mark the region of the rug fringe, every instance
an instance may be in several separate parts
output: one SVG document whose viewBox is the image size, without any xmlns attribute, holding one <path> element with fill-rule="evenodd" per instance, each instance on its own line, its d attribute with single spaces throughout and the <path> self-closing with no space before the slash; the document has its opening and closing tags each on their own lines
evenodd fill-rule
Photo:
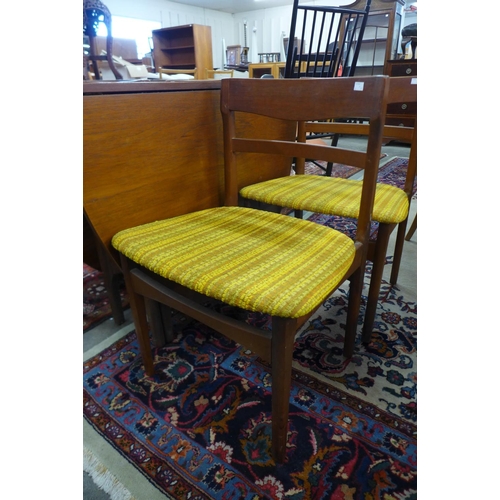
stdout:
<svg viewBox="0 0 500 500">
<path fill-rule="evenodd" d="M 110 495 L 111 500 L 137 500 L 120 482 L 95 456 L 91 451 L 84 447 L 83 450 L 83 470 L 89 474 L 96 485 L 105 492 Z"/>
</svg>

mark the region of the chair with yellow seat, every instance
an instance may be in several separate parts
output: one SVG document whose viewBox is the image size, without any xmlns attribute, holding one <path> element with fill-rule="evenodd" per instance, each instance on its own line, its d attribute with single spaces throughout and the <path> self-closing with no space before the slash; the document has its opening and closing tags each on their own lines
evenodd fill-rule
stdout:
<svg viewBox="0 0 500 500">
<path fill-rule="evenodd" d="M 246 186 L 239 193 L 247 202 L 247 206 L 286 207 L 294 209 L 300 218 L 303 210 L 357 219 L 363 181 L 304 174 L 304 158 L 296 161 L 296 175 L 281 177 Z M 373 264 L 362 336 L 363 342 L 369 342 L 373 328 L 390 233 L 399 225 L 393 269 L 393 281 L 397 279 L 403 243 L 416 171 L 417 155 L 417 130 L 415 124 L 415 128 L 384 126 L 384 137 L 389 138 L 404 139 L 411 143 L 410 157 L 404 189 L 385 184 L 377 184 L 373 213 L 373 220 L 379 223 L 377 232 L 369 243 L 368 258 Z M 298 134 L 300 140 L 304 142 L 310 137 L 306 133 L 328 133 L 365 135 L 369 129 L 364 123 L 344 123 L 329 121 L 327 122 L 308 122 L 300 125 Z M 388 103 L 407 102 L 416 102 L 417 96 L 416 79 L 408 77 L 392 77 L 389 82 Z M 352 350 L 353 346 L 346 346 L 346 350 Z M 350 337 L 347 341 L 354 342 Z"/>
<path fill-rule="evenodd" d="M 154 363 L 149 342 L 146 312 L 147 301 L 155 301 L 200 321 L 246 347 L 270 363 L 272 378 L 272 454 L 276 462 L 285 461 L 293 347 L 296 332 L 345 279 L 351 280 L 346 336 L 355 336 L 378 160 L 380 154 L 386 96 L 387 77 L 363 77 L 364 92 L 356 92 L 352 79 L 292 80 L 225 79 L 221 83 L 221 106 L 224 140 L 225 176 L 225 205 L 191 212 L 161 220 L 154 216 L 143 224 L 123 229 L 128 217 L 122 212 L 134 210 L 135 221 L 149 203 L 149 197 L 139 198 L 146 183 L 154 180 L 146 175 L 140 180 L 140 165 L 133 176 L 125 176 L 117 164 L 115 170 L 121 181 L 113 202 L 104 190 L 85 194 L 86 212 L 97 233 L 107 242 L 113 226 L 118 230 L 111 240 L 110 251 L 119 251 L 146 375 L 154 376 Z M 360 207 L 358 232 L 355 241 L 335 230 L 289 216 L 238 206 L 238 192 L 243 176 L 240 164 L 252 160 L 256 166 L 270 154 L 290 169 L 292 157 L 312 156 L 337 162 L 340 156 L 366 168 Z M 340 153 L 340 149 L 297 143 L 295 132 L 298 121 L 350 115 L 354 112 L 361 114 L 371 121 L 366 153 Z M 259 329 L 223 315 L 206 305 L 209 299 L 246 310 L 271 315 L 272 331 Z M 252 115 L 290 123 L 288 138 L 282 134 L 275 140 L 256 128 L 249 137 L 247 127 L 240 125 Z M 152 189 L 161 189 L 162 172 L 156 172 Z M 271 131 L 277 134 L 280 127 L 271 127 Z M 178 171 L 176 175 L 185 177 L 189 174 Z M 171 204 L 178 204 L 178 192 Z"/>
</svg>

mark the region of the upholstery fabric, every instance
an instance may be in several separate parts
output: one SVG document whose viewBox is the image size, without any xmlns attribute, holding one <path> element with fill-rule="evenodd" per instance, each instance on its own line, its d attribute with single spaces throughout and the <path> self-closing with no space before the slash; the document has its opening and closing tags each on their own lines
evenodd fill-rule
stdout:
<svg viewBox="0 0 500 500">
<path fill-rule="evenodd" d="M 240 207 L 218 207 L 147 224 L 119 232 L 113 238 L 112 243 L 115 248 L 133 261 L 161 276 L 208 296 L 247 310 L 260 312 L 282 317 L 298 318 L 312 311 L 320 305 L 340 282 L 354 260 L 355 250 L 353 241 L 342 233 L 311 222 L 264 211 Z"/>
<path fill-rule="evenodd" d="M 240 190 L 240 194 L 245 198 L 293 209 L 301 209 L 330 215 L 357 218 L 359 214 L 359 206 L 363 181 L 310 175 L 295 175 L 284 178 L 278 178 L 248 186 Z M 402 189 L 385 184 L 377 183 L 372 220 L 382 223 L 398 223 L 404 220 L 407 216 L 409 208 L 409 203 L 406 195 Z"/>
</svg>

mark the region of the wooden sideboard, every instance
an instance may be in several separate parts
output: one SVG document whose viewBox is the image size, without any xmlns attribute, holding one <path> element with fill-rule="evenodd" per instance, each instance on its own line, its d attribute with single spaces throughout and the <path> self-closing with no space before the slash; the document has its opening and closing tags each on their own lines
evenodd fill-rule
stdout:
<svg viewBox="0 0 500 500">
<path fill-rule="evenodd" d="M 113 210 L 127 211 L 129 227 L 148 222 L 151 215 L 151 206 L 155 206 L 154 215 L 157 220 L 224 204 L 224 170 L 222 119 L 220 108 L 220 80 L 192 80 L 188 81 L 142 82 L 114 82 L 94 81 L 83 83 L 83 194 L 85 210 L 91 223 L 94 209 L 93 200 L 95 193 L 109 197 L 108 217 L 110 221 L 109 230 L 98 235 L 112 257 L 116 257 L 110 243 L 112 233 L 120 229 L 113 226 Z M 257 163 L 248 155 L 243 155 L 239 164 L 238 179 L 240 187 L 273 177 L 268 170 L 280 168 L 284 175 L 289 174 L 289 167 L 276 165 L 273 156 L 260 155 Z M 293 124 L 281 121 L 258 118 L 247 119 L 242 115 L 239 125 L 245 129 L 245 133 L 249 138 L 258 130 L 259 134 L 280 126 L 285 137 L 296 132 Z M 138 192 L 130 194 L 130 199 L 116 200 L 120 179 L 124 176 L 136 176 Z M 105 168 L 107 183 L 103 183 L 101 173 Z M 130 203 L 131 199 L 142 200 L 142 204 Z"/>
<path fill-rule="evenodd" d="M 99 261 L 108 293 L 112 294 L 116 284 L 116 277 L 120 272 L 118 256 L 111 245 L 111 237 L 121 229 L 114 222 L 114 215 L 118 210 L 121 221 L 125 212 L 128 227 L 208 208 L 224 205 L 224 168 L 222 118 L 220 110 L 220 80 L 193 80 L 187 81 L 140 82 L 136 81 L 88 81 L 83 83 L 83 169 L 84 249 L 87 255 L 95 248 L 94 261 Z M 286 176 L 290 171 L 290 163 L 278 164 L 273 155 L 259 155 L 259 160 L 246 153 L 239 161 L 238 176 L 239 187 L 271 178 L 270 169 Z M 242 127 L 248 137 L 278 128 L 286 138 L 296 134 L 294 123 L 262 118 L 250 118 L 242 114 L 238 127 Z M 136 188 L 125 197 L 120 191 L 121 178 L 135 178 Z M 97 231 L 92 224 L 93 217 L 107 220 Z M 115 310 L 112 315 L 119 317 L 120 311 Z M 101 203 L 94 202 L 100 197 Z"/>
</svg>

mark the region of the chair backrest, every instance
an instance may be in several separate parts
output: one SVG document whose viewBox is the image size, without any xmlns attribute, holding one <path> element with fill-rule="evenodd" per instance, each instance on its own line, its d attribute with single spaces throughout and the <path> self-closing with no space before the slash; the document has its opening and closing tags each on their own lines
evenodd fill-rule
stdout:
<svg viewBox="0 0 500 500">
<path fill-rule="evenodd" d="M 415 127 L 408 127 L 389 125 L 384 125 L 384 138 L 389 139 L 401 140 L 410 144 L 410 151 L 407 174 L 404 189 L 408 197 L 411 197 L 413 193 L 413 186 L 416 174 L 417 164 L 417 127 L 415 118 Z M 300 128 L 299 140 L 304 141 L 308 138 L 308 132 L 313 137 L 324 134 L 368 135 L 369 131 L 369 126 L 364 123 L 351 122 L 347 123 L 329 121 L 321 122 L 307 122 L 301 130 Z M 417 78 L 413 77 L 389 77 L 387 101 L 388 106 L 402 103 L 409 104 L 417 104 Z M 297 163 L 297 173 L 304 173 L 303 162 Z"/>
<path fill-rule="evenodd" d="M 207 68 L 205 70 L 205 78 L 208 79 L 215 79 L 232 78 L 234 75 L 234 70 L 215 70 L 213 69 L 211 70 Z"/>
<path fill-rule="evenodd" d="M 197 68 L 190 69 L 174 68 L 158 68 L 158 72 L 161 80 L 163 74 L 168 75 L 192 75 L 194 79 L 197 79 Z"/>
<path fill-rule="evenodd" d="M 225 179 L 225 205 L 237 205 L 239 186 L 237 162 L 242 153 L 269 154 L 288 158 L 290 162 L 294 158 L 312 158 L 341 163 L 365 169 L 357 235 L 356 240 L 365 244 L 367 240 L 380 155 L 386 108 L 387 76 L 374 76 L 365 78 L 303 79 L 229 79 L 221 82 L 221 105 L 224 133 Z M 256 134 L 249 138 L 241 137 L 237 128 L 237 115 L 241 112 L 294 122 L 300 130 L 307 121 L 346 118 L 353 116 L 362 116 L 369 122 L 367 147 L 365 151 L 354 151 L 341 148 L 301 142 L 294 138 L 289 140 L 272 140 L 260 138 Z"/>
<path fill-rule="evenodd" d="M 366 9 L 358 10 L 338 7 L 318 6 L 309 4 L 299 5 L 299 0 L 294 0 L 292 12 L 289 42 L 286 51 L 286 57 L 285 78 L 354 76 L 355 70 L 372 0 L 366 0 Z"/>
</svg>

